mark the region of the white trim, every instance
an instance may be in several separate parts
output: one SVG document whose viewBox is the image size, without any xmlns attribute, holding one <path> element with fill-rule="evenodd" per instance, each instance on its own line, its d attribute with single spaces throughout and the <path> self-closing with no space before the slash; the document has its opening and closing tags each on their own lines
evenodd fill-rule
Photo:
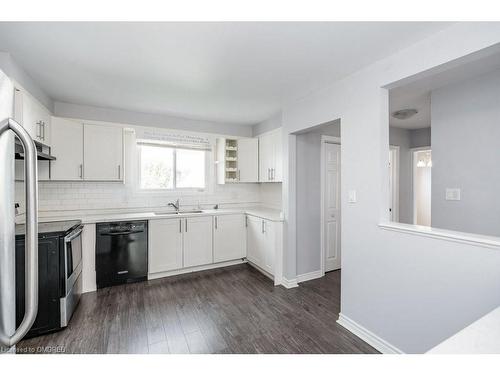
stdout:
<svg viewBox="0 0 500 375">
<path fill-rule="evenodd" d="M 323 277 L 324 276 L 324 272 L 321 271 L 323 270 L 316 270 L 318 271 L 313 271 L 311 272 L 298 275 L 297 276 L 297 281 L 298 283 Z"/>
<path fill-rule="evenodd" d="M 392 217 L 392 221 L 399 222 L 399 202 L 400 180 L 400 146 L 390 145 L 390 153 L 394 152 L 394 165 L 390 166 L 392 174 L 391 178 L 393 184 L 391 198 Z"/>
<path fill-rule="evenodd" d="M 454 242 L 462 243 L 470 245 L 496 249 L 500 249 L 500 238 L 498 237 L 488 236 L 461 232 L 441 229 L 431 227 L 399 223 L 390 222 L 386 223 L 379 223 L 379 227 L 384 230 L 399 232 L 408 234 Z"/>
<path fill-rule="evenodd" d="M 417 161 L 415 158 L 415 153 L 421 151 L 432 151 L 431 146 L 421 146 L 423 147 L 418 147 L 410 148 L 411 156 L 412 173 L 411 174 L 411 187 L 412 191 L 411 192 L 413 212 L 413 224 L 416 225 L 417 219 L 417 214 L 415 194 L 416 188 L 416 181 L 415 177 L 417 169 L 416 168 Z"/>
<path fill-rule="evenodd" d="M 320 268 L 319 272 L 322 273 L 320 277 L 324 276 L 325 272 L 325 243 L 324 239 L 325 233 L 325 209 L 324 211 L 325 195 L 325 144 L 328 143 L 338 144 L 341 145 L 341 138 L 332 136 L 325 135 L 321 135 L 321 145 L 320 150 L 321 154 L 320 159 L 320 226 Z M 340 242 L 340 254 L 342 254 L 342 242 Z M 341 221 L 341 215 L 340 213 L 338 220 L 339 224 Z M 340 181 L 341 179 L 341 167 L 338 172 L 340 175 Z M 341 149 L 341 164 L 342 162 L 342 147 Z M 341 194 L 340 187 L 340 182 L 339 185 L 339 194 Z M 339 205 L 339 214 L 341 211 Z"/>
<path fill-rule="evenodd" d="M 299 286 L 297 282 L 297 278 L 291 279 L 290 280 L 282 276 L 281 285 L 288 289 L 294 288 Z"/>
<path fill-rule="evenodd" d="M 275 281 L 275 279 L 273 275 L 257 265 L 251 261 L 247 259 L 247 264 L 255 269 L 261 273 L 265 276 L 274 281 Z M 277 285 L 276 282 L 275 285 Z"/>
<path fill-rule="evenodd" d="M 386 341 L 367 329 L 346 316 L 340 313 L 338 318 L 337 323 L 355 335 L 365 342 L 373 347 L 379 351 L 383 354 L 404 354 L 404 352 Z"/>
<path fill-rule="evenodd" d="M 148 280 L 152 280 L 166 277 L 184 274 L 189 273 L 202 271 L 207 270 L 226 267 L 234 265 L 246 263 L 248 261 L 246 260 L 239 259 L 237 260 L 217 263 L 199 266 L 181 269 L 169 271 L 154 273 L 148 273 Z"/>
</svg>

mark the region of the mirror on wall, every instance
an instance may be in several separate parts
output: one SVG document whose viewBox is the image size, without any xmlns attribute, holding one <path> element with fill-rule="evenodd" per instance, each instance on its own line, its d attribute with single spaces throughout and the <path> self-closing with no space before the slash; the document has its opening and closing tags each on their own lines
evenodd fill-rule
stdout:
<svg viewBox="0 0 500 375">
<path fill-rule="evenodd" d="M 455 64 L 452 69 L 441 71 L 393 88 L 389 89 L 389 183 L 390 189 L 389 209 L 391 221 L 483 235 L 500 237 L 500 52 L 462 64 Z"/>
</svg>

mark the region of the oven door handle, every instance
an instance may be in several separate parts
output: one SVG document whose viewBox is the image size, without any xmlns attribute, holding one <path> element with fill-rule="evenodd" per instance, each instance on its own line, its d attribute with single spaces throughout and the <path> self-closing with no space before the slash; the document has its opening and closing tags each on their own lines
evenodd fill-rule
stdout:
<svg viewBox="0 0 500 375">
<path fill-rule="evenodd" d="M 83 230 L 83 226 L 80 226 L 64 238 L 64 242 L 66 243 L 70 242 L 76 238 L 81 234 Z"/>
</svg>

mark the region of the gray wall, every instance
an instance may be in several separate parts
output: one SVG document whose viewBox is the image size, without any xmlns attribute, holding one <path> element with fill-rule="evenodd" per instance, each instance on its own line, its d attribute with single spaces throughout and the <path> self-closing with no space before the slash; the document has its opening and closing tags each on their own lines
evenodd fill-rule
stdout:
<svg viewBox="0 0 500 375">
<path fill-rule="evenodd" d="M 18 83 L 34 97 L 41 103 L 49 109 L 53 113 L 54 105 L 53 101 L 27 73 L 17 64 L 9 53 L 5 52 L 0 52 L 0 69 L 3 70 L 6 75 Z"/>
<path fill-rule="evenodd" d="M 431 97 L 432 103 L 432 157 L 433 161 L 432 180 L 432 227 L 490 235 L 500 236 L 500 201 L 498 197 L 500 190 L 500 69 L 492 73 L 445 87 L 433 92 Z M 445 188 L 461 188 L 461 201 L 445 201 Z"/>
<path fill-rule="evenodd" d="M 296 140 L 297 162 L 297 268 L 298 275 L 320 270 L 321 254 L 320 219 L 321 221 L 321 172 L 320 168 L 321 162 L 321 135 L 328 135 L 340 137 L 340 124 L 338 121 L 334 124 L 325 126 L 297 135 Z"/>
<path fill-rule="evenodd" d="M 412 167 L 411 148 L 422 147 L 431 145 L 431 127 L 411 130 L 393 127 L 390 127 L 389 134 L 389 141 L 390 145 L 399 146 L 400 159 L 399 172 L 399 222 L 413 224 L 412 177 Z"/>
<path fill-rule="evenodd" d="M 173 129 L 180 129 L 190 131 L 196 131 L 204 133 L 211 133 L 223 135 L 227 135 L 251 137 L 253 131 L 252 126 L 246 125 L 238 125 L 200 120 L 196 120 L 173 116 L 158 114 L 143 113 L 124 110 L 81 105 L 69 103 L 55 102 L 54 107 L 54 111 L 56 116 L 89 120 L 111 122 L 134 125 Z"/>
<path fill-rule="evenodd" d="M 413 80 L 471 60 L 482 48 L 500 48 L 500 23 L 457 23 L 442 32 L 416 43 L 349 76 L 287 105 L 283 111 L 283 127 L 285 134 L 295 133 L 331 119 L 341 118 L 342 144 L 342 252 L 341 318 L 346 317 L 359 326 L 404 352 L 413 353 L 424 352 L 498 306 L 500 302 L 500 251 L 469 242 L 458 242 L 382 228 L 379 224 L 388 220 L 389 181 L 388 177 L 389 111 L 387 92 L 381 89 L 401 80 Z M 297 196 L 294 191 L 296 176 L 292 167 L 296 158 L 294 137 L 286 137 L 284 146 L 286 166 L 283 185 L 284 212 L 286 233 L 284 270 L 287 278 L 295 273 L 296 214 Z M 357 203 L 348 203 L 348 190 L 357 190 Z"/>
</svg>

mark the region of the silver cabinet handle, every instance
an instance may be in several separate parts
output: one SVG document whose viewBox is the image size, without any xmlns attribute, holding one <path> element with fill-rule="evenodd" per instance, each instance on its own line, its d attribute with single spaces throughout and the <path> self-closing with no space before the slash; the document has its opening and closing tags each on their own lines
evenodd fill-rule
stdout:
<svg viewBox="0 0 500 375">
<path fill-rule="evenodd" d="M 182 233 L 182 219 L 179 219 L 179 233 Z"/>
<path fill-rule="evenodd" d="M 188 220 L 186 217 L 185 222 L 185 231 L 187 234 L 188 228 Z"/>
<path fill-rule="evenodd" d="M 270 173 L 270 168 L 268 168 L 268 180 L 271 180 Z"/>
<path fill-rule="evenodd" d="M 121 167 L 122 166 L 118 165 L 118 179 L 122 178 L 121 177 Z"/>
<path fill-rule="evenodd" d="M 45 124 L 42 120 L 41 125 L 42 134 L 42 138 L 45 142 Z"/>
<path fill-rule="evenodd" d="M 245 216 L 245 227 L 248 227 L 248 216 Z"/>
<path fill-rule="evenodd" d="M 264 233 L 265 233 L 264 230 L 264 220 L 262 220 L 261 225 L 261 232 Z"/>
<path fill-rule="evenodd" d="M 80 164 L 79 167 L 79 177 L 82 178 L 83 178 L 83 164 Z"/>
<path fill-rule="evenodd" d="M 274 168 L 271 168 L 271 180 L 274 180 Z"/>
<path fill-rule="evenodd" d="M 214 217 L 215 221 L 215 228 L 217 231 L 218 227 L 218 217 L 216 216 Z"/>
<path fill-rule="evenodd" d="M 26 334 L 30 329 L 36 319 L 38 308 L 38 231 L 37 204 L 38 196 L 37 189 L 38 185 L 37 166 L 37 155 L 35 145 L 32 139 L 26 130 L 18 123 L 12 119 L 6 119 L 0 123 L 0 136 L 7 130 L 12 130 L 20 140 L 24 148 L 25 158 L 24 163 L 25 179 L 26 221 L 25 251 L 26 255 L 25 292 L 25 314 L 21 323 L 15 332 L 11 335 L 3 331 L 4 326 L 0 323 L 0 343 L 5 346 L 10 347 L 18 343 Z"/>
<path fill-rule="evenodd" d="M 238 170 L 238 181 L 240 181 L 241 173 L 240 172 L 242 171 Z"/>
<path fill-rule="evenodd" d="M 42 137 L 42 121 L 37 121 L 39 122 L 36 122 L 37 127 L 36 138 L 41 139 Z"/>
</svg>

